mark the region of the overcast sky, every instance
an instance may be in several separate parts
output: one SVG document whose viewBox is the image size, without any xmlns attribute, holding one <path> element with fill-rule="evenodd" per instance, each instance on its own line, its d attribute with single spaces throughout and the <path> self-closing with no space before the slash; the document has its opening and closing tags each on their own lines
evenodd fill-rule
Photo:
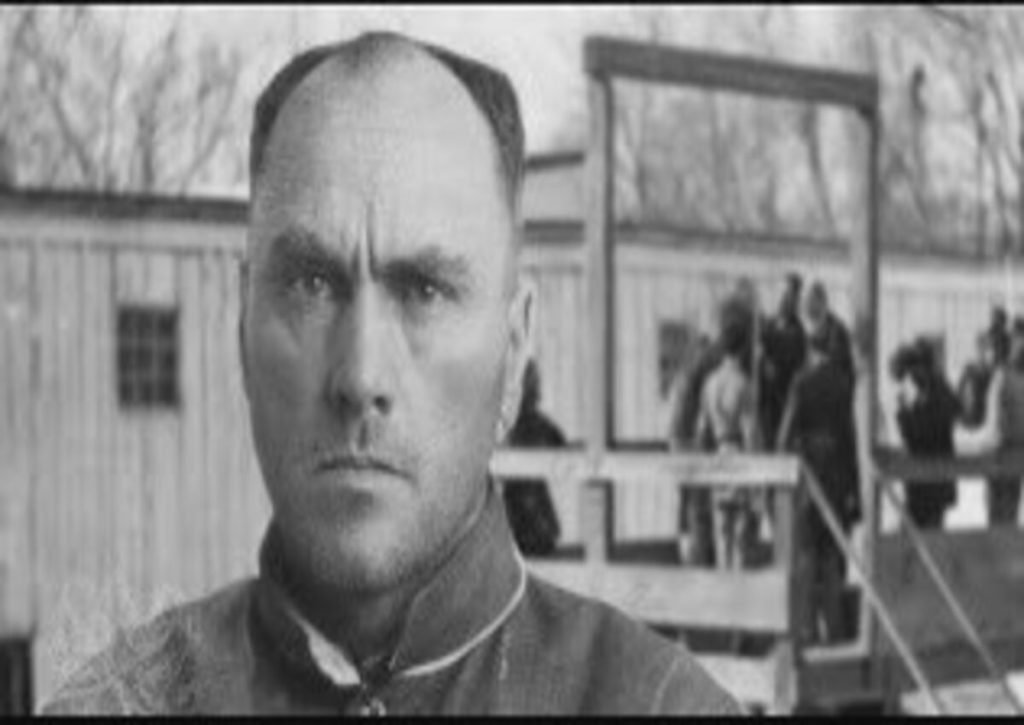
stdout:
<svg viewBox="0 0 1024 725">
<path fill-rule="evenodd" d="M 429 6 L 169 6 L 111 6 L 104 9 L 113 22 L 126 22 L 140 46 L 155 37 L 180 12 L 188 36 L 217 38 L 238 46 L 250 60 L 245 82 L 252 95 L 288 56 L 307 45 L 346 38 L 373 27 L 399 30 L 499 65 L 510 75 L 520 95 L 530 151 L 549 150 L 568 116 L 583 106 L 581 40 L 590 31 L 631 35 L 631 6 Z M 795 61 L 844 63 L 835 51 L 837 8 L 830 6 L 802 6 L 797 12 L 799 27 L 783 51 Z M 742 52 L 742 41 L 730 41 L 728 29 L 734 16 L 755 11 L 749 7 L 688 6 L 673 8 L 684 43 Z"/>
</svg>

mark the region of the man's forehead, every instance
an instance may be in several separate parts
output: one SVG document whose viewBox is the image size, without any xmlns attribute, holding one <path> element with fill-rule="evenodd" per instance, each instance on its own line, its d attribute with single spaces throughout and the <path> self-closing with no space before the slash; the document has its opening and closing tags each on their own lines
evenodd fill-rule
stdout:
<svg viewBox="0 0 1024 725">
<path fill-rule="evenodd" d="M 326 129 L 356 133 L 397 133 L 429 140 L 439 140 L 444 137 L 487 140 L 488 159 L 493 153 L 486 122 L 457 78 L 435 58 L 407 41 L 393 40 L 381 44 L 371 51 L 342 50 L 326 59 L 303 79 L 285 101 L 268 142 L 268 156 L 273 157 L 273 147 L 307 138 L 309 130 Z"/>
<path fill-rule="evenodd" d="M 370 57 L 342 53 L 325 59 L 294 88 L 281 108 L 268 140 L 261 177 L 254 190 L 251 240 L 270 241 L 298 225 L 315 232 L 328 246 L 352 249 L 360 240 L 371 242 L 373 255 L 406 254 L 436 242 L 450 252 L 476 258 L 489 252 L 490 242 L 509 243 L 512 230 L 502 190 L 498 153 L 489 124 L 462 83 L 443 64 L 413 44 L 399 41 L 389 52 Z"/>
</svg>

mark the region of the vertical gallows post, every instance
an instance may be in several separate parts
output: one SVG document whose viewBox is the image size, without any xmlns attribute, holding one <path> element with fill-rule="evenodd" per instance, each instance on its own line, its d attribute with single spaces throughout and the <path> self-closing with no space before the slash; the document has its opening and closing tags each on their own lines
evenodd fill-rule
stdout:
<svg viewBox="0 0 1024 725">
<path fill-rule="evenodd" d="M 597 461 L 610 445 L 613 438 L 614 352 L 614 175 L 613 93 L 611 79 L 587 67 L 587 87 L 590 124 L 586 158 L 584 239 L 586 247 L 587 300 L 586 395 L 586 446 L 592 460 Z M 601 547 L 589 546 L 590 551 L 602 551 L 605 558 L 611 549 L 613 533 L 606 518 L 608 511 L 589 506 L 583 511 L 601 517 L 601 521 L 581 521 L 582 531 L 603 531 L 607 539 Z M 597 495 L 609 506 L 612 498 L 610 485 L 606 482 L 591 481 L 584 496 Z M 589 65 L 585 48 L 585 65 Z"/>
<path fill-rule="evenodd" d="M 586 205 L 585 232 L 587 283 L 587 402 L 587 448 L 592 453 L 598 453 L 607 449 L 612 440 L 614 379 L 614 185 L 613 89 L 611 80 L 607 76 L 588 73 L 589 133 L 586 161 L 585 198 Z"/>
<path fill-rule="evenodd" d="M 870 106 L 860 108 L 856 132 L 858 156 L 866 161 L 856 176 L 860 195 L 865 201 L 866 214 L 855 218 L 855 225 L 850 239 L 853 268 L 854 337 L 857 373 L 855 400 L 857 455 L 860 478 L 864 533 L 864 559 L 867 577 L 874 577 L 876 544 L 879 531 L 879 496 L 874 454 L 878 420 L 878 320 L 879 204 L 880 198 L 878 186 L 879 122 L 876 99 Z M 859 625 L 860 641 L 874 648 L 875 624 L 869 607 L 862 606 Z"/>
</svg>

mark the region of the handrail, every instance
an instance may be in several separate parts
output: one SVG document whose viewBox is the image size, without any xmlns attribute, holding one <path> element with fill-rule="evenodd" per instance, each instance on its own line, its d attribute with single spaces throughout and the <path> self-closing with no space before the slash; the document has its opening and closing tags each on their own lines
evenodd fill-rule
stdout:
<svg viewBox="0 0 1024 725">
<path fill-rule="evenodd" d="M 941 457 L 914 455 L 902 450 L 885 447 L 877 447 L 874 452 L 878 477 L 916 482 L 926 485 L 932 481 L 947 481 L 951 478 L 1015 476 L 1024 476 L 1024 450 L 1010 450 L 984 455 L 968 455 Z"/>
<path fill-rule="evenodd" d="M 636 451 L 609 451 L 597 455 L 581 450 L 551 449 L 514 449 L 504 448 L 495 452 L 491 462 L 491 473 L 499 478 L 536 477 L 552 480 L 577 479 L 670 479 L 674 481 L 692 481 L 702 487 L 727 487 L 796 488 L 799 480 L 800 459 L 790 455 L 738 453 L 679 453 Z"/>
<path fill-rule="evenodd" d="M 818 507 L 831 534 L 859 575 L 863 584 L 865 593 L 901 658 L 910 671 L 919 688 L 924 691 L 929 702 L 936 714 L 946 714 L 912 651 L 897 630 L 890 613 L 867 574 L 864 566 L 843 534 L 842 529 L 828 501 L 816 476 L 808 466 L 802 464 L 802 472 L 807 483 L 807 488 L 814 503 Z"/>
<path fill-rule="evenodd" d="M 1008 684 L 1005 674 L 1000 669 L 990 651 L 942 575 L 922 538 L 919 530 L 908 515 L 892 489 L 893 481 L 882 478 L 882 491 L 893 504 L 913 546 L 961 628 L 982 659 L 990 675 L 1003 692 L 1016 714 L 1024 714 L 1024 707 Z"/>
</svg>

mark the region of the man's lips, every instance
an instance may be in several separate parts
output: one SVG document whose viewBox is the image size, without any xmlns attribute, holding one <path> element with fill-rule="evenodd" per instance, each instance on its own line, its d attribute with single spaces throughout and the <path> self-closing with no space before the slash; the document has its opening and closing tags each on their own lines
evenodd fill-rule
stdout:
<svg viewBox="0 0 1024 725">
<path fill-rule="evenodd" d="M 348 454 L 340 454 L 326 457 L 316 465 L 316 472 L 336 471 L 381 472 L 398 476 L 405 477 L 405 473 L 398 467 L 392 464 L 385 459 L 370 455 Z"/>
</svg>

